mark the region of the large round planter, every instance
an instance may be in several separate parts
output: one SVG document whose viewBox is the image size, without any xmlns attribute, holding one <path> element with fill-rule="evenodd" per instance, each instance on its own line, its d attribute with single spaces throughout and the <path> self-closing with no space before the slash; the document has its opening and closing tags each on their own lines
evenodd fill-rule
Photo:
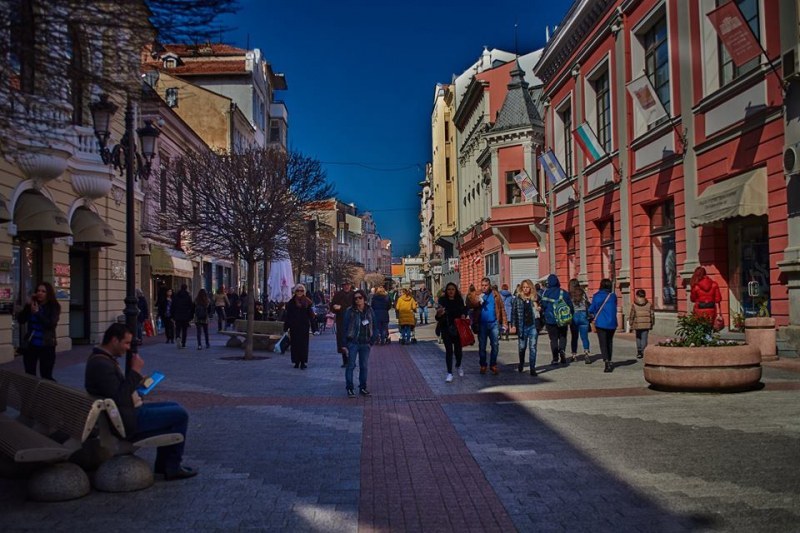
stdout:
<svg viewBox="0 0 800 533">
<path fill-rule="evenodd" d="M 748 344 L 736 346 L 708 347 L 668 347 L 653 345 L 647 347 L 644 356 L 644 377 L 655 389 L 673 391 L 731 392 L 749 390 L 758 386 L 762 373 L 761 364 L 761 353 L 758 347 Z"/>
<path fill-rule="evenodd" d="M 775 319 L 770 317 L 754 317 L 745 319 L 744 323 L 746 343 L 758 347 L 760 351 L 762 361 L 774 361 L 778 359 L 777 352 L 776 329 Z"/>
</svg>

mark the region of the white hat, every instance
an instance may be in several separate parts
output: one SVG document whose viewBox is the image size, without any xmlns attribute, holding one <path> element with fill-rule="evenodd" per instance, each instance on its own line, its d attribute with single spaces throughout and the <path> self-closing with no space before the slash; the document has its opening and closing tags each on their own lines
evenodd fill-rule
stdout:
<svg viewBox="0 0 800 533">
<path fill-rule="evenodd" d="M 301 290 L 305 291 L 306 290 L 304 285 L 302 283 L 298 283 L 293 289 L 293 292 L 298 292 L 296 291 Z"/>
</svg>

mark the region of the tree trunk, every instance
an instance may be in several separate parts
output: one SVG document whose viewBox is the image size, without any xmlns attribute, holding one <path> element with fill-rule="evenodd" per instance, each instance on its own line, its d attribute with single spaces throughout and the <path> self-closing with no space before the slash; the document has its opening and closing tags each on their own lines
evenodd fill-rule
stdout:
<svg viewBox="0 0 800 533">
<path fill-rule="evenodd" d="M 256 265 L 256 261 L 248 261 L 247 284 L 248 297 L 247 308 L 247 335 L 245 343 L 245 350 L 244 359 L 247 360 L 253 359 L 254 331 L 254 307 L 255 287 Z"/>
</svg>

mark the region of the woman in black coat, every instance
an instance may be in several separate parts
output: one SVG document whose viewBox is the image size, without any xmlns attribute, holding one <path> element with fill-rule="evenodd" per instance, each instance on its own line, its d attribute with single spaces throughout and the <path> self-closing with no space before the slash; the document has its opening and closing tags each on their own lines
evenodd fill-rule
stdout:
<svg viewBox="0 0 800 533">
<path fill-rule="evenodd" d="M 464 372 L 462 366 L 462 348 L 459 334 L 455 324 L 455 319 L 466 317 L 467 311 L 463 298 L 456 285 L 451 282 L 446 285 L 444 293 L 438 300 L 436 316 L 445 347 L 447 372 L 445 382 L 450 384 L 453 380 L 453 358 L 455 354 L 456 370 L 459 376 L 463 378 Z"/>
<path fill-rule="evenodd" d="M 289 331 L 291 343 L 291 360 L 295 368 L 307 369 L 309 342 L 309 329 L 316 329 L 316 318 L 311 300 L 307 298 L 305 288 L 301 283 L 294 288 L 294 297 L 285 305 L 284 331 Z"/>
<path fill-rule="evenodd" d="M 56 329 L 60 316 L 60 305 L 57 300 L 53 286 L 46 282 L 42 282 L 37 285 L 36 291 L 17 317 L 17 321 L 21 324 L 28 324 L 23 345 L 23 362 L 26 373 L 35 376 L 38 363 L 40 376 L 44 379 L 53 380 L 53 370 L 55 362 Z"/>
</svg>

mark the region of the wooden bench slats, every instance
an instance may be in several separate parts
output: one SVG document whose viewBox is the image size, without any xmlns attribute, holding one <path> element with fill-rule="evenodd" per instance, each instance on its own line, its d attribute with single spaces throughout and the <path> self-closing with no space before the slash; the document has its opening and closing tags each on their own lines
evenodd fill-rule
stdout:
<svg viewBox="0 0 800 533">
<path fill-rule="evenodd" d="M 14 420 L 3 417 L 0 421 L 0 450 L 6 455 L 21 463 L 36 462 L 54 462 L 68 459 L 72 451 L 34 430 Z"/>
<path fill-rule="evenodd" d="M 36 421 L 47 427 L 50 432 L 60 431 L 68 435 L 81 443 L 89 437 L 97 423 L 98 416 L 105 406 L 103 400 L 94 399 L 84 392 L 47 381 L 41 381 L 35 395 L 35 410 L 33 417 Z"/>
<path fill-rule="evenodd" d="M 34 404 L 34 395 L 39 382 L 38 378 L 24 374 L 20 374 L 4 370 L 0 376 L 0 411 L 5 411 L 8 406 L 16 410 L 23 416 L 30 418 Z"/>
</svg>

